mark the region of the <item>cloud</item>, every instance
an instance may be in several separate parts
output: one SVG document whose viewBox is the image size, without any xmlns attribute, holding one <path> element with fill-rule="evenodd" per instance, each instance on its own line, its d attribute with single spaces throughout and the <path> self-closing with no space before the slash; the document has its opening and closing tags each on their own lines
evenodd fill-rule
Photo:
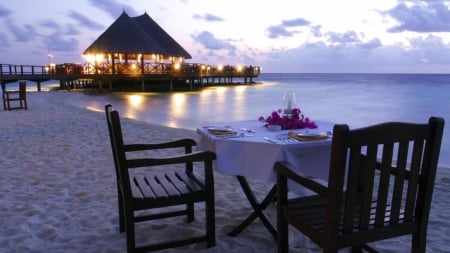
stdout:
<svg viewBox="0 0 450 253">
<path fill-rule="evenodd" d="M 436 66 L 441 66 L 450 64 L 450 44 L 444 42 L 441 38 L 431 35 L 425 38 L 418 37 L 410 40 L 411 46 L 407 48 L 402 44 L 398 44 L 383 46 L 378 38 L 364 43 L 362 42 L 346 44 L 328 45 L 323 42 L 307 43 L 299 47 L 283 51 L 275 51 L 267 53 L 265 56 L 266 61 L 261 63 L 266 71 L 271 72 L 335 72 L 358 73 L 405 73 L 418 72 L 425 73 L 433 72 Z"/>
<path fill-rule="evenodd" d="M 72 24 L 67 24 L 66 26 L 66 30 L 64 34 L 69 35 L 77 35 L 81 34 L 81 33 L 77 26 L 76 26 Z"/>
<path fill-rule="evenodd" d="M 274 39 L 280 37 L 290 37 L 294 35 L 296 33 L 288 31 L 283 25 L 274 25 L 276 26 L 271 26 L 267 28 L 268 33 L 268 37 Z"/>
<path fill-rule="evenodd" d="M 6 17 L 10 16 L 11 12 L 10 10 L 0 5 L 0 17 Z"/>
<path fill-rule="evenodd" d="M 224 19 L 218 16 L 211 14 L 208 13 L 204 15 L 204 16 L 196 14 L 192 17 L 196 19 L 201 19 L 212 22 L 220 22 L 224 21 Z"/>
<path fill-rule="evenodd" d="M 323 28 L 319 25 L 315 25 L 317 26 L 312 26 L 311 29 L 311 33 L 316 37 L 322 37 L 322 35 L 321 28 Z"/>
<path fill-rule="evenodd" d="M 278 38 L 281 37 L 290 37 L 299 32 L 295 31 L 289 31 L 287 28 L 293 27 L 306 26 L 310 25 L 310 22 L 302 18 L 297 18 L 299 19 L 283 20 L 281 24 L 269 26 L 266 30 L 268 33 L 268 37 L 272 39 Z"/>
<path fill-rule="evenodd" d="M 328 32 L 327 34 L 328 40 L 332 43 L 355 43 L 360 42 L 360 38 L 359 40 L 358 36 L 355 31 L 349 31 L 345 33 Z"/>
<path fill-rule="evenodd" d="M 382 45 L 381 41 L 377 38 L 373 39 L 372 40 L 361 44 L 361 47 L 367 49 L 373 49 L 381 47 Z"/>
<path fill-rule="evenodd" d="M 77 40 L 73 38 L 66 39 L 58 33 L 55 33 L 50 35 L 43 38 L 43 42 L 47 49 L 51 51 L 66 51 L 68 52 L 73 51 L 77 51 L 78 49 L 78 44 L 79 44 Z"/>
<path fill-rule="evenodd" d="M 439 1 L 429 1 L 425 2 L 414 3 L 411 7 L 402 2 L 392 9 L 384 13 L 389 16 L 398 21 L 399 25 L 392 27 L 387 31 L 392 32 L 401 32 L 405 31 L 422 32 L 450 32 L 450 10 L 445 4 Z"/>
<path fill-rule="evenodd" d="M 72 10 L 71 12 L 70 10 L 69 17 L 70 17 L 78 22 L 81 26 L 86 27 L 90 29 L 100 30 L 104 29 L 104 26 L 90 19 L 78 12 Z"/>
<path fill-rule="evenodd" d="M 408 49 L 409 51 L 415 53 L 416 57 L 422 59 L 426 59 L 425 63 L 426 62 L 434 64 L 450 64 L 450 44 L 445 44 L 442 38 L 430 35 L 425 38 L 415 38 L 410 41 L 411 48 Z"/>
<path fill-rule="evenodd" d="M 90 3 L 94 6 L 104 11 L 108 14 L 114 19 L 115 19 L 124 11 L 131 16 L 135 16 L 138 14 L 137 13 L 132 6 L 123 3 L 116 0 L 90 0 Z"/>
<path fill-rule="evenodd" d="M 6 48 L 10 46 L 10 44 L 8 40 L 6 35 L 5 34 L 0 32 L 0 48 Z"/>
<path fill-rule="evenodd" d="M 226 41 L 217 39 L 213 34 L 207 31 L 204 31 L 196 35 L 191 36 L 199 43 L 205 47 L 205 48 L 213 50 L 236 50 L 235 46 Z"/>
<path fill-rule="evenodd" d="M 54 30 L 58 30 L 60 29 L 60 25 L 55 21 L 53 20 L 47 19 L 39 23 L 41 26 L 53 29 Z"/>
<path fill-rule="evenodd" d="M 27 24 L 26 24 L 22 27 L 19 26 L 15 24 L 10 20 L 7 21 L 8 25 L 7 26 L 11 34 L 15 37 L 16 41 L 23 42 L 25 42 L 33 40 L 37 35 L 37 33 L 33 25 Z"/>
<path fill-rule="evenodd" d="M 310 22 L 302 18 L 297 18 L 299 19 L 288 20 L 284 20 L 282 21 L 282 25 L 286 27 L 306 26 L 310 24 Z"/>
</svg>

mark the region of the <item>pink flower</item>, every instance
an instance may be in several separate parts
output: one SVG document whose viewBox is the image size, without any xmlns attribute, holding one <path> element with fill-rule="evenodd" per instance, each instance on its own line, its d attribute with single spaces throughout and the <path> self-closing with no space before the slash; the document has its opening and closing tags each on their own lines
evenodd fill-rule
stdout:
<svg viewBox="0 0 450 253">
<path fill-rule="evenodd" d="M 319 126 L 313 121 L 311 121 L 307 116 L 306 119 L 302 113 L 301 115 L 301 110 L 298 108 L 294 108 L 291 115 L 281 115 L 282 110 L 274 111 L 266 118 L 262 116 L 259 117 L 258 120 L 265 123 L 265 128 L 269 125 L 281 125 L 282 129 L 293 129 L 312 128 L 316 128 Z"/>
</svg>

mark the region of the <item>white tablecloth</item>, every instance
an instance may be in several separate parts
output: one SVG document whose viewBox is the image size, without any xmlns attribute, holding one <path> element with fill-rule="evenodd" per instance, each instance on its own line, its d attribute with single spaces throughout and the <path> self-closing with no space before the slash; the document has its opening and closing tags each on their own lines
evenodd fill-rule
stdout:
<svg viewBox="0 0 450 253">
<path fill-rule="evenodd" d="M 280 137 L 285 137 L 289 131 L 299 132 L 299 133 L 308 131 L 321 132 L 332 131 L 333 123 L 320 121 L 316 121 L 319 127 L 316 129 L 298 129 L 292 130 L 270 131 L 264 127 L 262 123 L 255 120 L 249 121 L 227 122 L 213 126 L 206 126 L 197 128 L 199 149 L 214 151 L 217 156 L 216 165 L 215 167 L 217 171 L 231 175 L 238 175 L 274 183 L 276 179 L 273 166 L 276 161 L 286 161 L 294 166 L 303 173 L 328 181 L 328 175 L 331 144 L 331 138 L 324 140 L 294 142 L 283 140 L 279 140 Z M 240 133 L 245 132 L 249 136 L 234 138 L 220 138 L 208 132 L 208 127 L 224 127 L 226 126 L 231 128 L 235 131 Z M 263 138 L 268 137 L 278 143 L 271 143 Z M 242 130 L 243 128 L 255 131 L 255 133 L 248 133 Z"/>
</svg>

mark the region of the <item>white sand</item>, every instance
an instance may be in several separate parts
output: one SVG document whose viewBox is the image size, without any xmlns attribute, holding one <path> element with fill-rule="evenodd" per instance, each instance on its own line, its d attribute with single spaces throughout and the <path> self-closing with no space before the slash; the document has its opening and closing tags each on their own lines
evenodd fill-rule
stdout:
<svg viewBox="0 0 450 253">
<path fill-rule="evenodd" d="M 68 96 L 83 96 L 79 93 L 69 92 L 29 92 L 28 97 L 29 110 L 0 111 L 0 166 L 2 173 L 0 177 L 0 252 L 126 252 L 125 235 L 118 232 L 117 194 L 114 171 L 105 119 L 103 112 L 94 112 L 64 104 L 64 99 Z M 216 203 L 216 226 L 217 246 L 206 250 L 204 244 L 192 245 L 164 251 L 170 252 L 276 252 L 276 242 L 258 220 L 236 237 L 231 237 L 226 234 L 250 212 L 250 207 L 234 177 L 215 173 Z M 427 252 L 449 252 L 448 237 L 450 233 L 450 174 L 448 169 L 441 169 L 438 175 L 430 221 Z M 153 222 L 149 225 L 139 227 L 139 240 L 163 240 L 179 234 L 199 233 L 203 231 L 203 205 L 198 205 L 195 223 L 186 224 L 183 219 L 177 218 Z M 123 119 L 122 124 L 128 141 L 153 142 L 188 137 L 196 138 L 195 132 L 181 129 L 175 129 Z M 376 244 L 384 252 L 409 252 L 410 237 L 404 237 Z M 316 246 L 296 233 L 291 252 L 321 252 Z M 258 196 L 262 196 L 271 185 L 254 181 Z M 275 221 L 275 208 L 272 204 L 266 213 Z"/>
</svg>

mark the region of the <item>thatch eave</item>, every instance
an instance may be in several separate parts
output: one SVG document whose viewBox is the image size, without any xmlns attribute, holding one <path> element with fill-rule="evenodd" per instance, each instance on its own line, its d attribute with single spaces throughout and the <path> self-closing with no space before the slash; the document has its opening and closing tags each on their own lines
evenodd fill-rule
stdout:
<svg viewBox="0 0 450 253">
<path fill-rule="evenodd" d="M 116 21 L 112 24 L 85 50 L 83 54 L 113 54 L 122 53 L 120 54 L 162 55 L 166 57 L 182 57 L 186 59 L 190 59 L 192 58 L 189 53 L 185 50 L 156 23 L 146 13 L 138 17 L 131 18 L 124 11 Z"/>
</svg>

